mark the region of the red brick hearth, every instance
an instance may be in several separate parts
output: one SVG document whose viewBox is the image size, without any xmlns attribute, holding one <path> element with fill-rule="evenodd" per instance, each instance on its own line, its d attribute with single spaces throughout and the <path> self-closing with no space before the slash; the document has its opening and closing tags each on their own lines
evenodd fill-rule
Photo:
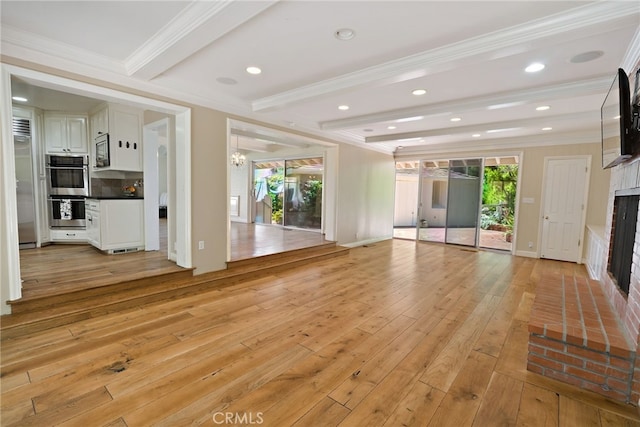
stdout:
<svg viewBox="0 0 640 427">
<path fill-rule="evenodd" d="M 529 324 L 529 348 L 527 369 L 545 376 L 589 390 L 622 402 L 636 404 L 640 395 L 640 378 L 634 379 L 634 368 L 636 355 L 636 349 L 629 339 L 617 315 L 612 309 L 599 283 L 583 277 L 576 277 L 559 273 L 545 273 L 538 286 Z"/>
</svg>

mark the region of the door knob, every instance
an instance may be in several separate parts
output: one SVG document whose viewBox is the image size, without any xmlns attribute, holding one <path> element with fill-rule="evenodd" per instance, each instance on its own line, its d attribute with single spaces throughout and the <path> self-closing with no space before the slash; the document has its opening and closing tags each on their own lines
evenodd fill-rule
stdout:
<svg viewBox="0 0 640 427">
<path fill-rule="evenodd" d="M 550 218 L 547 216 L 546 215 L 544 219 L 547 220 Z"/>
</svg>

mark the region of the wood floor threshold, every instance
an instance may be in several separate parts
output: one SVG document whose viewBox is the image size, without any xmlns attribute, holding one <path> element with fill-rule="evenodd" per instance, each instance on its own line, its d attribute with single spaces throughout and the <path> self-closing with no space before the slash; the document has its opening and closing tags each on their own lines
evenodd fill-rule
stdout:
<svg viewBox="0 0 640 427">
<path fill-rule="evenodd" d="M 332 245 L 324 245 L 315 249 L 307 248 L 264 257 L 254 260 L 254 265 L 246 263 L 240 267 L 192 276 L 192 269 L 187 269 L 183 272 L 175 272 L 84 290 L 47 298 L 37 298 L 26 301 L 13 301 L 13 306 L 16 310 L 13 314 L 0 317 L 0 325 L 1 341 L 63 325 L 120 311 L 134 309 L 157 302 L 174 300 L 178 298 L 235 285 L 240 282 L 255 279 L 306 264 L 349 254 L 349 248 Z"/>
</svg>

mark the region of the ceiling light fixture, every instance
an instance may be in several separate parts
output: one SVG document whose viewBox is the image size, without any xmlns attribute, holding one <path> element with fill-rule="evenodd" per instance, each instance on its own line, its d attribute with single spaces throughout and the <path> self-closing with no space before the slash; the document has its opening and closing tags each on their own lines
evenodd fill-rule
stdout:
<svg viewBox="0 0 640 427">
<path fill-rule="evenodd" d="M 395 120 L 397 123 L 401 123 L 415 121 L 421 120 L 425 117 L 423 116 L 415 116 L 413 117 L 403 118 Z"/>
<path fill-rule="evenodd" d="M 525 70 L 528 73 L 533 73 L 538 72 L 544 69 L 545 67 L 545 65 L 541 63 L 536 63 L 533 63 L 526 67 Z"/>
<path fill-rule="evenodd" d="M 449 120 L 452 122 L 457 122 L 461 121 L 461 118 L 459 117 L 454 117 Z"/>
<path fill-rule="evenodd" d="M 474 134 L 473 133 L 472 137 L 476 138 L 481 136 L 481 134 L 476 134 L 478 133 Z"/>
<path fill-rule="evenodd" d="M 23 97 L 17 96 L 12 96 L 12 100 L 20 102 L 27 102 L 28 100 L 28 99 Z"/>
<path fill-rule="evenodd" d="M 250 66 L 246 68 L 246 72 L 250 74 L 255 75 L 261 74 L 262 70 L 258 67 L 252 66 Z"/>
<path fill-rule="evenodd" d="M 347 28 L 343 28 L 336 31 L 335 31 L 334 35 L 338 40 L 345 41 L 353 39 L 355 36 L 355 31 L 351 29 Z"/>
<path fill-rule="evenodd" d="M 243 154 L 239 152 L 238 145 L 238 135 L 235 135 L 236 143 L 236 150 L 231 156 L 231 165 L 239 168 L 243 166 L 246 160 L 246 156 Z"/>
<path fill-rule="evenodd" d="M 346 111 L 349 110 L 350 107 L 347 105 L 342 105 L 338 106 L 338 109 L 342 111 Z"/>
<path fill-rule="evenodd" d="M 420 96 L 426 94 L 426 90 L 424 89 L 416 89 L 412 91 L 412 94 L 416 96 Z"/>
<path fill-rule="evenodd" d="M 540 106 L 535 109 L 538 111 L 542 111 L 549 110 L 550 108 L 550 106 L 544 105 L 542 106 Z"/>
<path fill-rule="evenodd" d="M 540 130 L 546 131 L 548 131 L 552 130 L 552 127 L 545 127 Z"/>
<path fill-rule="evenodd" d="M 392 126 L 388 126 L 387 128 L 388 130 L 392 130 L 396 129 L 396 126 L 390 125 Z"/>
</svg>

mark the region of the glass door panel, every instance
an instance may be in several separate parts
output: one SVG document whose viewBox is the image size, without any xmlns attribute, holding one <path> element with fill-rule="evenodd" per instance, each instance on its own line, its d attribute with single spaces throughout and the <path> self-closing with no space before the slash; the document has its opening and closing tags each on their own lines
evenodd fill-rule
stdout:
<svg viewBox="0 0 640 427">
<path fill-rule="evenodd" d="M 446 222 L 446 243 L 477 247 L 478 223 L 482 186 L 482 159 L 465 159 L 463 160 L 450 160 L 449 167 L 448 196 Z"/>
<path fill-rule="evenodd" d="M 254 223 L 271 224 L 278 224 L 282 225 L 283 213 L 284 173 L 284 161 L 265 161 L 263 162 L 253 162 L 253 168 L 254 174 L 253 191 Z"/>
<path fill-rule="evenodd" d="M 396 181 L 395 196 L 394 219 L 394 230 L 393 234 L 394 238 L 398 238 L 416 240 L 416 229 L 418 217 L 417 212 L 418 212 L 419 176 L 419 161 L 400 161 L 396 163 Z"/>
<path fill-rule="evenodd" d="M 449 186 L 448 178 L 449 174 L 449 161 L 445 160 L 430 160 L 421 162 L 420 181 L 420 214 L 418 222 L 418 240 L 437 242 L 445 242 L 447 210 L 447 198 Z"/>
<path fill-rule="evenodd" d="M 479 246 L 485 248 L 512 251 L 512 240 L 514 221 L 515 207 L 518 173 L 518 156 L 513 157 L 489 158 L 485 159 L 483 185 L 482 206 L 481 210 Z"/>
<path fill-rule="evenodd" d="M 322 198 L 323 176 L 323 157 L 290 160 L 285 160 L 284 192 L 283 205 L 284 225 L 291 227 L 318 230 L 322 230 Z"/>
</svg>

